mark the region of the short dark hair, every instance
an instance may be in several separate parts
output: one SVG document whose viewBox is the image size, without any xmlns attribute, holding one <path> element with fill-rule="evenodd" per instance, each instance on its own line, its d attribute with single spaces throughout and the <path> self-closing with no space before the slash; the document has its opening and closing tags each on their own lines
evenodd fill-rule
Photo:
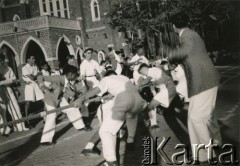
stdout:
<svg viewBox="0 0 240 166">
<path fill-rule="evenodd" d="M 133 44 L 133 49 L 132 51 L 135 55 L 139 49 L 143 48 L 144 50 L 144 45 L 140 44 L 135 44 L 134 46 Z"/>
<path fill-rule="evenodd" d="M 145 67 L 150 68 L 147 64 L 143 63 L 144 64 L 141 64 L 138 70 L 139 74 L 140 72 L 140 70 Z"/>
<path fill-rule="evenodd" d="M 88 51 L 90 50 L 93 54 L 94 50 L 94 49 L 90 47 L 89 47 L 85 48 L 85 49 L 83 53 L 84 54 Z"/>
<path fill-rule="evenodd" d="M 122 53 L 121 51 L 116 51 L 114 52 L 118 55 Z"/>
<path fill-rule="evenodd" d="M 63 69 L 63 74 L 74 73 L 72 74 L 77 74 L 78 73 L 78 69 L 74 66 L 70 65 L 66 65 Z"/>
<path fill-rule="evenodd" d="M 179 12 L 175 14 L 172 16 L 171 17 L 171 21 L 176 27 L 177 28 L 183 28 L 188 26 L 189 21 L 189 17 L 186 13 L 181 11 L 182 12 Z"/>
<path fill-rule="evenodd" d="M 161 65 L 165 65 L 168 64 L 168 61 L 164 60 L 161 62 Z"/>
<path fill-rule="evenodd" d="M 32 57 L 36 58 L 35 57 L 35 55 L 30 55 L 26 57 L 26 60 L 30 59 Z"/>
<path fill-rule="evenodd" d="M 117 75 L 117 74 L 114 70 L 110 70 L 105 73 L 105 77 L 112 75 Z"/>
<path fill-rule="evenodd" d="M 40 65 L 41 65 L 42 68 L 44 65 L 48 65 L 49 64 L 45 61 L 42 61 Z"/>
<path fill-rule="evenodd" d="M 83 51 L 83 55 L 82 55 L 84 59 L 86 58 L 85 53 L 90 50 L 93 54 L 94 50 L 95 49 L 89 47 L 85 48 L 85 50 Z"/>
<path fill-rule="evenodd" d="M 106 61 L 105 62 L 104 60 L 100 62 L 100 65 L 103 65 Z"/>
</svg>

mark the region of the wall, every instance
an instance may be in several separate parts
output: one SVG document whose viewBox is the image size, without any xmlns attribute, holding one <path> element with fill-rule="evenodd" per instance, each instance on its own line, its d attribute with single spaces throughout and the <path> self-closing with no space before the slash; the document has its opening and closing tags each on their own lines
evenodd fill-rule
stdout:
<svg viewBox="0 0 240 166">
<path fill-rule="evenodd" d="M 109 21 L 106 15 L 108 15 L 110 2 L 114 4 L 115 0 L 98 0 L 100 12 L 100 16 L 101 20 L 99 21 L 92 21 L 92 17 L 90 3 L 91 5 L 91 0 L 82 0 L 83 5 L 84 19 L 84 23 L 86 30 L 87 35 L 88 33 L 88 46 L 92 47 L 97 50 L 104 50 L 107 52 L 108 48 L 106 47 L 110 44 L 114 44 L 114 49 L 117 50 L 123 48 L 122 46 L 122 42 L 124 42 L 123 36 L 119 36 L 117 32 L 111 29 L 108 24 Z M 104 35 L 105 32 L 107 35 L 107 39 Z"/>
</svg>

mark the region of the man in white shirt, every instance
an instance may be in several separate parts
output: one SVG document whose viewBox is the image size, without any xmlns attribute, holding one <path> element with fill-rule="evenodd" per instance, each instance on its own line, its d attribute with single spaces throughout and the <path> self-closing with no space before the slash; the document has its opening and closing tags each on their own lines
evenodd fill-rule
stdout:
<svg viewBox="0 0 240 166">
<path fill-rule="evenodd" d="M 110 52 L 108 56 L 108 59 L 112 66 L 111 65 L 112 70 L 113 70 L 118 74 L 116 75 L 121 75 L 122 71 L 122 68 L 120 64 L 121 62 L 120 55 L 121 57 L 121 53 L 120 51 L 116 51 L 114 50 Z"/>
<path fill-rule="evenodd" d="M 22 69 L 22 79 L 26 82 L 24 94 L 25 98 L 25 115 L 28 116 L 29 106 L 30 108 L 30 102 L 33 102 L 41 100 L 44 98 L 43 92 L 40 89 L 37 83 L 36 84 L 36 79 L 37 75 L 39 72 L 38 68 L 35 64 L 35 57 L 32 55 L 27 58 L 27 63 Z"/>
<path fill-rule="evenodd" d="M 118 75 L 113 71 L 109 71 L 105 76 L 100 82 L 97 87 L 90 91 L 85 94 L 83 98 L 76 100 L 76 106 L 81 105 L 82 102 L 87 100 L 93 96 L 98 95 L 102 95 L 107 92 L 113 96 L 113 99 L 104 104 L 102 108 L 103 112 L 98 112 L 99 118 L 103 117 L 100 129 L 99 134 L 101 138 L 103 149 L 103 155 L 108 163 L 117 163 L 116 152 L 116 137 L 117 133 L 120 129 L 126 119 L 127 118 L 135 120 L 136 115 L 144 109 L 145 102 L 139 94 L 137 89 L 126 76 Z M 135 131 L 128 131 L 132 134 L 131 137 L 135 137 L 136 128 L 130 128 Z"/>
<path fill-rule="evenodd" d="M 83 54 L 85 59 L 84 60 L 81 64 L 80 66 L 80 70 L 81 76 L 87 87 L 89 89 L 95 88 L 99 82 L 99 81 L 96 76 L 97 76 L 98 73 L 100 76 L 100 80 L 103 77 L 101 71 L 100 65 L 94 60 L 92 58 L 93 49 L 91 48 L 86 48 Z"/>
<path fill-rule="evenodd" d="M 139 68 L 139 73 L 147 77 L 140 85 L 140 87 L 143 86 L 150 84 L 154 84 L 153 85 L 159 92 L 155 95 L 153 99 L 148 105 L 147 110 L 149 111 L 154 109 L 158 106 L 160 105 L 163 107 L 168 108 L 175 97 L 176 95 L 176 91 L 174 83 L 171 77 L 167 75 L 164 71 L 159 68 L 154 67 L 150 68 L 148 65 L 144 64 L 142 64 Z"/>
<path fill-rule="evenodd" d="M 145 52 L 143 48 L 140 48 L 137 50 L 137 54 L 134 56 L 132 58 L 128 63 L 128 65 L 132 67 L 134 72 L 133 71 L 133 76 L 135 85 L 138 85 L 139 82 L 141 82 L 142 77 L 139 73 L 138 70 L 140 66 L 142 63 L 149 64 L 149 63 L 148 59 L 144 56 Z"/>
<path fill-rule="evenodd" d="M 39 85 L 45 94 L 44 102 L 47 110 L 48 111 L 55 109 L 60 105 L 60 107 L 68 106 L 79 96 L 85 93 L 86 89 L 83 83 L 83 82 L 77 80 L 78 75 L 77 72 L 78 71 L 76 67 L 70 65 L 65 68 L 66 74 L 61 76 L 38 76 L 38 81 Z M 57 113 L 47 114 L 41 140 L 41 145 L 50 145 L 54 144 L 53 139 L 55 133 L 56 119 Z M 85 130 L 86 131 L 90 131 L 91 127 L 84 124 L 82 117 L 82 111 L 84 110 L 79 111 L 79 108 L 71 107 L 69 108 L 63 110 L 63 111 L 67 116 L 69 120 L 77 130 L 81 131 Z M 45 86 L 44 81 L 51 82 L 51 85 L 48 87 Z"/>
</svg>

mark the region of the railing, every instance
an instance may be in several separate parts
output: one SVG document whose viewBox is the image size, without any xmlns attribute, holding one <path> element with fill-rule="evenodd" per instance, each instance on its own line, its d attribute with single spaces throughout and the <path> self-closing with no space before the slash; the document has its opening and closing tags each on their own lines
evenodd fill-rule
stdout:
<svg viewBox="0 0 240 166">
<path fill-rule="evenodd" d="M 73 20 L 61 18 L 53 17 L 48 17 L 49 19 L 49 26 L 52 27 L 56 28 L 69 29 L 76 30 L 80 30 L 80 25 L 78 21 L 77 20 Z"/>
<path fill-rule="evenodd" d="M 45 28 L 56 28 L 74 30 L 80 30 L 80 26 L 78 21 L 77 20 L 73 20 L 62 18 L 53 17 L 47 16 L 40 16 L 42 17 L 37 17 L 29 19 L 22 20 L 15 22 L 11 22 L 1 23 L 0 26 L 0 35 L 4 35 L 14 33 L 15 31 L 13 30 L 17 29 L 16 33 L 17 32 L 21 32 L 26 31 L 37 30 Z"/>
</svg>

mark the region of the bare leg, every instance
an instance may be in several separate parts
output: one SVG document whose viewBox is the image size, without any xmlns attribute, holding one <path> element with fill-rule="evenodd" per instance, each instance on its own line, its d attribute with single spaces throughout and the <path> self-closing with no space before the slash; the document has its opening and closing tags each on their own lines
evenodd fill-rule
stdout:
<svg viewBox="0 0 240 166">
<path fill-rule="evenodd" d="M 26 101 L 25 106 L 25 116 L 27 117 L 28 116 L 28 112 L 30 107 L 30 101 Z"/>
<path fill-rule="evenodd" d="M 100 140 L 99 131 L 96 131 L 95 133 L 91 138 L 89 142 L 93 143 L 95 146 L 100 142 Z"/>
<path fill-rule="evenodd" d="M 7 122 L 6 115 L 6 105 L 2 104 L 0 104 L 0 125 L 2 123 L 6 123 Z M 0 132 L 1 132 L 3 136 L 8 136 L 8 135 L 11 131 L 11 130 L 8 126 L 3 128 L 0 130 Z"/>
<path fill-rule="evenodd" d="M 148 112 L 152 110 L 155 110 L 156 112 L 155 108 L 159 106 L 160 104 L 161 106 L 160 102 L 156 101 L 158 100 L 153 99 L 148 105 L 146 109 L 147 109 Z"/>
<path fill-rule="evenodd" d="M 26 101 L 25 106 L 25 117 L 29 116 L 28 115 L 28 113 L 30 106 L 31 102 L 30 101 Z M 29 121 L 26 121 L 25 125 L 26 127 L 31 129 L 33 127 L 31 126 Z"/>
</svg>

